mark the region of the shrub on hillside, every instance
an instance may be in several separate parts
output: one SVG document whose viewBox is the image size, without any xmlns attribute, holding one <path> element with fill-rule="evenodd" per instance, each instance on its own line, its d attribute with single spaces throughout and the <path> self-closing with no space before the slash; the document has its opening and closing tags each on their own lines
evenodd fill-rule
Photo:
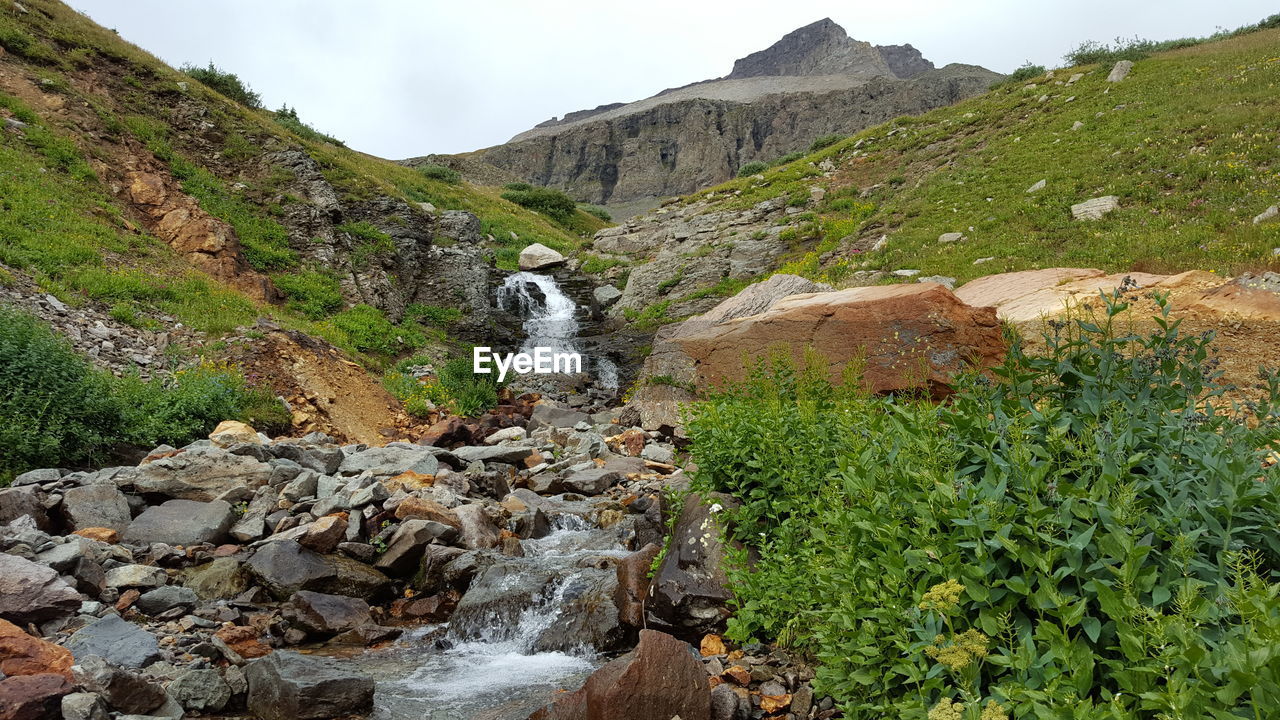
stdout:
<svg viewBox="0 0 1280 720">
<path fill-rule="evenodd" d="M 286 104 L 274 113 L 278 123 L 303 138 L 311 141 L 326 142 L 341 147 L 346 147 L 343 142 L 314 128 L 300 119 L 295 108 L 291 108 Z"/>
<path fill-rule="evenodd" d="M 563 222 L 569 220 L 575 212 L 577 206 L 575 201 L 563 192 L 552 188 L 533 187 L 521 190 L 508 190 L 500 195 L 504 199 L 545 215 L 559 222 Z"/>
<path fill-rule="evenodd" d="M 244 83 L 236 74 L 222 70 L 211 61 L 206 67 L 201 67 L 190 64 L 183 65 L 180 70 L 205 85 L 226 97 L 247 107 L 258 109 L 262 107 L 261 96 Z"/>
<path fill-rule="evenodd" d="M 282 403 L 267 390 L 248 387 L 243 376 L 232 367 L 211 363 L 202 363 L 194 367 L 177 371 L 172 378 L 143 380 L 135 376 L 126 376 L 116 381 L 114 392 L 119 401 L 123 417 L 121 431 L 124 441 L 149 449 L 162 444 L 181 446 L 208 435 L 223 419 L 239 419 L 268 434 L 276 434 L 289 429 L 290 417 Z"/>
<path fill-rule="evenodd" d="M 452 184 L 455 184 L 461 181 L 461 174 L 457 171 L 453 169 L 442 165 L 434 164 L 429 164 L 418 167 L 418 172 L 426 178 Z"/>
<path fill-rule="evenodd" d="M 295 273 L 283 273 L 273 276 L 273 282 L 288 300 L 287 307 L 314 320 L 325 318 L 342 307 L 344 300 L 339 282 L 332 273 L 312 270 Z"/>
<path fill-rule="evenodd" d="M 410 372 L 415 366 L 434 365 L 428 357 L 413 357 L 400 361 L 383 379 L 383 386 L 401 401 L 407 412 L 418 417 L 426 417 L 440 406 L 447 406 L 454 414 L 465 417 L 474 417 L 497 405 L 499 385 L 494 374 L 478 375 L 473 372 L 471 355 L 446 361 L 438 367 L 435 377 L 415 378 Z"/>
<path fill-rule="evenodd" d="M 813 140 L 809 148 L 809 152 L 812 153 L 831 146 L 843 140 L 846 136 L 835 134 L 829 134 L 817 138 Z"/>
<path fill-rule="evenodd" d="M 605 222 L 612 222 L 613 219 L 611 213 L 606 209 L 599 206 L 587 204 L 584 204 L 579 206 L 583 211 Z"/>
<path fill-rule="evenodd" d="M 353 348 L 360 352 L 386 356 L 393 356 L 407 349 L 421 347 L 426 341 L 420 330 L 408 325 L 397 325 L 388 320 L 382 311 L 369 305 L 362 304 L 354 306 L 335 315 L 327 322 L 343 333 Z"/>
<path fill-rule="evenodd" d="M 748 177 L 761 173 L 770 167 L 767 163 L 760 161 L 755 161 L 744 164 L 740 167 L 737 173 L 737 177 L 741 178 Z"/>
<path fill-rule="evenodd" d="M 111 394 L 107 377 L 95 371 L 64 341 L 35 319 L 7 308 L 0 308 L 0 388 L 0 449 L 0 484 L 5 484 L 12 475 L 37 467 L 73 465 L 92 462 L 103 457 L 117 441 L 122 418 L 121 409 Z"/>
<path fill-rule="evenodd" d="M 695 409 L 688 425 L 700 488 L 731 492 L 744 502 L 730 517 L 730 534 L 744 547 L 731 574 L 739 606 L 728 633 L 737 640 L 775 640 L 811 651 L 819 661 L 818 688 L 837 697 L 848 716 L 945 717 L 1016 717 L 1253 717 L 1280 702 L 1280 502 L 1280 468 L 1263 469 L 1264 455 L 1280 445 L 1280 381 L 1266 375 L 1264 400 L 1248 407 L 1227 407 L 1205 336 L 1184 336 L 1165 314 L 1149 337 L 1125 333 L 1117 318 L 1125 299 L 1116 292 L 1099 317 L 1055 324 L 1041 356 L 1030 356 L 1016 343 L 995 378 L 968 377 L 948 405 L 864 395 L 852 387 L 833 388 L 820 373 L 760 367 L 747 382 L 716 393 Z"/>
<path fill-rule="evenodd" d="M 1046 73 L 1046 68 L 1041 65 L 1036 65 L 1028 61 L 1008 76 L 1008 81 L 1018 83 L 1025 82 L 1043 75 Z"/>
</svg>

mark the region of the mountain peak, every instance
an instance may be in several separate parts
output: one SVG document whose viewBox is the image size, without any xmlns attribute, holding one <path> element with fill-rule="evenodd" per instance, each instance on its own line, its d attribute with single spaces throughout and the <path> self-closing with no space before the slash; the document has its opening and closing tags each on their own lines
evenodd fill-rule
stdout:
<svg viewBox="0 0 1280 720">
<path fill-rule="evenodd" d="M 828 17 L 791 31 L 771 46 L 735 61 L 733 70 L 725 79 L 736 79 L 765 76 L 859 75 L 868 76 L 911 77 L 934 67 L 909 45 L 880 47 L 849 37 L 845 29 Z"/>
</svg>

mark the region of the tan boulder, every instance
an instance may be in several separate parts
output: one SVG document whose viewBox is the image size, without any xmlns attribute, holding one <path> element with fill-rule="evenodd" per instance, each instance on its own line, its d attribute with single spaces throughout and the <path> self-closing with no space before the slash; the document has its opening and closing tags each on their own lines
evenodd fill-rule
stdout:
<svg viewBox="0 0 1280 720">
<path fill-rule="evenodd" d="M 163 205 L 168 197 L 163 181 L 158 175 L 142 172 L 131 172 L 127 177 L 129 184 L 128 190 L 131 199 L 135 204 L 156 207 Z"/>
<path fill-rule="evenodd" d="M 233 445 L 245 443 L 250 444 L 262 444 L 257 431 L 243 422 L 228 420 L 220 423 L 209 436 L 210 441 L 217 446 L 225 448 Z"/>
<path fill-rule="evenodd" d="M 93 540 L 109 544 L 116 544 L 119 540 L 119 531 L 111 528 L 97 527 L 77 529 L 73 534 Z"/>
<path fill-rule="evenodd" d="M 395 509 L 395 517 L 402 520 L 414 518 L 427 520 L 447 525 L 461 532 L 463 528 L 458 515 L 437 502 L 426 498 L 411 496 L 403 500 Z"/>
<path fill-rule="evenodd" d="M 743 378 L 752 360 L 780 352 L 802 364 L 807 348 L 815 350 L 831 381 L 840 382 L 849 363 L 856 360 L 864 364 L 862 381 L 870 391 L 880 393 L 925 387 L 935 396 L 947 394 L 953 375 L 971 368 L 986 368 L 1002 362 L 1006 348 L 994 307 L 971 307 L 936 282 L 853 288 L 839 291 L 796 295 L 780 300 L 762 314 L 732 320 L 676 337 L 675 341 L 693 362 L 700 388 Z"/>
</svg>

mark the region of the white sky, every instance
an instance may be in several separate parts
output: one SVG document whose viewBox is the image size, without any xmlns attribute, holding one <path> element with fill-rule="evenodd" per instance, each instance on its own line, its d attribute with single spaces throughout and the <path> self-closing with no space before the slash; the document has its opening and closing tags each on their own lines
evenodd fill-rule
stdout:
<svg viewBox="0 0 1280 720">
<path fill-rule="evenodd" d="M 172 65 L 213 62 L 242 76 L 272 110 L 284 103 L 296 107 L 303 120 L 360 150 L 389 158 L 467 151 L 498 144 L 548 118 L 612 102 L 640 100 L 662 89 L 728 74 L 735 59 L 768 46 L 790 30 L 829 16 L 857 39 L 879 44 L 912 43 L 939 66 L 963 61 L 1007 73 L 1028 60 L 1051 67 L 1082 40 L 1140 36 L 1153 39 L 1198 35 L 1255 22 L 1279 10 L 1273 0 L 1168 0 L 1144 2 L 1127 0 L 893 0 L 706 1 L 512 0 L 69 0 L 71 5 Z"/>
</svg>

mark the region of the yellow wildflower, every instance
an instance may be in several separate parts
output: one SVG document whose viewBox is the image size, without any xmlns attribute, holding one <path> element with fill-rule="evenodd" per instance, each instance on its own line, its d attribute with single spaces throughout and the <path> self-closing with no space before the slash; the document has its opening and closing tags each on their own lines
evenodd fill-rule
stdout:
<svg viewBox="0 0 1280 720">
<path fill-rule="evenodd" d="M 949 699 L 943 699 L 928 712 L 927 717 L 928 720 L 963 720 L 964 705 L 959 702 L 953 702 Z"/>
<path fill-rule="evenodd" d="M 920 610 L 936 610 L 942 612 L 946 612 L 958 606 L 959 598 L 965 587 L 953 578 L 930 588 L 924 595 L 918 606 Z"/>
<path fill-rule="evenodd" d="M 993 700 L 989 700 L 981 713 L 980 720 L 1010 720 L 1004 707 Z"/>
<path fill-rule="evenodd" d="M 953 671 L 958 671 L 967 667 L 976 660 L 980 660 L 986 657 L 987 653 L 988 638 L 978 631 L 971 629 L 953 636 L 950 643 L 946 643 L 946 638 L 940 634 L 935 638 L 934 645 L 925 648 L 925 654 L 930 658 L 944 665 Z"/>
</svg>

